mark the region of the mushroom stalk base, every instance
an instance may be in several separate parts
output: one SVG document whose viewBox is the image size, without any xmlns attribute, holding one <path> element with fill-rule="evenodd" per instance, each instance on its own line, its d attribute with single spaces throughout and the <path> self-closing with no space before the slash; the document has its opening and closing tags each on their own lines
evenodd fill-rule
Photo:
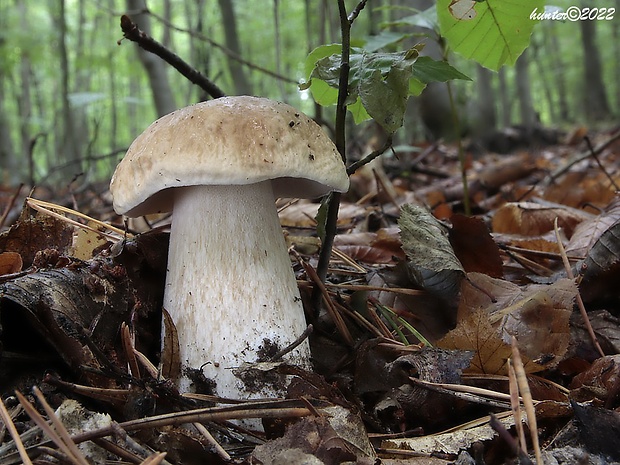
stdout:
<svg viewBox="0 0 620 465">
<path fill-rule="evenodd" d="M 217 394 L 224 397 L 241 398 L 257 398 L 283 394 L 285 386 L 281 377 L 277 376 L 272 385 L 248 375 L 239 377 L 232 371 L 243 364 L 269 360 L 269 356 L 290 344 L 302 334 L 306 327 L 302 304 L 276 210 L 270 180 L 256 184 L 237 186 L 196 186 L 177 189 L 175 194 L 164 304 L 176 327 L 179 341 L 180 360 L 184 371 L 179 382 L 181 392 L 189 392 L 191 384 L 186 368 L 201 369 L 205 377 L 215 381 Z M 308 367 L 310 358 L 309 344 L 305 342 L 284 357 L 285 362 Z"/>
</svg>

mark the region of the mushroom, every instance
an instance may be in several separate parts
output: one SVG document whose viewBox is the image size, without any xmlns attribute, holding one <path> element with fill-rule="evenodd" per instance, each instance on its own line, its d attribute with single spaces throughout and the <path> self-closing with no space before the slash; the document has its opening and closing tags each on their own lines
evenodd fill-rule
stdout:
<svg viewBox="0 0 620 465">
<path fill-rule="evenodd" d="M 206 378 L 214 379 L 219 396 L 253 398 L 282 393 L 282 388 L 275 385 L 258 389 L 238 376 L 237 367 L 265 360 L 270 352 L 289 346 L 306 330 L 303 307 L 275 206 L 275 197 L 318 197 L 333 190 L 343 192 L 348 189 L 349 181 L 344 164 L 334 144 L 312 119 L 289 105 L 262 98 L 241 96 L 221 98 L 183 108 L 157 120 L 134 141 L 113 175 L 110 187 L 116 212 L 131 217 L 173 210 L 164 299 L 164 306 L 176 327 L 181 363 L 184 369 L 177 383 L 182 393 L 191 389 L 187 368 L 200 369 Z M 283 358 L 289 363 L 310 367 L 309 344 L 305 341 Z"/>
</svg>

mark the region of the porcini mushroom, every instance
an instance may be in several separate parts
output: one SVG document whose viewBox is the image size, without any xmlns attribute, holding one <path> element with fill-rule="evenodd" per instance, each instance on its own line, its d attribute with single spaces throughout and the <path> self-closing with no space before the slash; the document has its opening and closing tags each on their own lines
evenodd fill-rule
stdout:
<svg viewBox="0 0 620 465">
<path fill-rule="evenodd" d="M 343 162 L 333 143 L 313 120 L 289 105 L 262 98 L 241 96 L 220 98 L 181 109 L 158 119 L 134 141 L 113 175 L 110 186 L 116 212 L 131 217 L 173 210 L 164 304 L 176 327 L 182 365 L 186 368 L 201 369 L 206 377 L 215 380 L 218 395 L 229 397 L 261 397 L 275 391 L 246 386 L 234 371 L 236 367 L 261 360 L 260 352 L 274 347 L 283 348 L 295 341 L 306 328 L 303 308 L 274 203 L 274 197 L 317 197 L 332 191 L 347 191 L 349 182 Z M 284 357 L 287 362 L 309 366 L 309 345 L 305 342 Z M 191 381 L 183 374 L 178 383 L 182 392 L 190 390 Z"/>
</svg>

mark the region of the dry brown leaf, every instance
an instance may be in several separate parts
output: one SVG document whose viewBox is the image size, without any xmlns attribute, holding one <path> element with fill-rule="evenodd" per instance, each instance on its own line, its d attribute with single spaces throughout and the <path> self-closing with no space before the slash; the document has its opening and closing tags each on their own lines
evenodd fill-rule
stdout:
<svg viewBox="0 0 620 465">
<path fill-rule="evenodd" d="M 494 232 L 513 234 L 519 234 L 527 236 L 534 236 L 541 235 L 552 230 L 555 218 L 558 218 L 558 225 L 565 230 L 567 236 L 570 237 L 577 224 L 592 217 L 590 214 L 566 207 L 564 208 L 560 206 L 552 207 L 546 206 L 531 202 L 506 203 L 496 211 L 492 221 L 492 228 Z"/>
<path fill-rule="evenodd" d="M 315 219 L 320 205 L 317 203 L 305 203 L 300 202 L 291 205 L 279 212 L 279 216 L 282 226 L 293 228 L 316 228 L 316 223 Z M 338 226 L 353 224 L 356 219 L 365 217 L 368 212 L 366 208 L 354 204 L 346 203 L 342 203 L 339 210 L 338 221 Z"/>
<path fill-rule="evenodd" d="M 20 254 L 15 252 L 4 252 L 0 254 L 0 276 L 8 274 L 16 273 L 22 270 L 23 262 Z"/>
<path fill-rule="evenodd" d="M 453 227 L 449 230 L 449 239 L 456 255 L 466 272 L 480 272 L 495 277 L 500 277 L 503 275 L 502 264 L 499 248 L 490 235 L 486 226 L 481 219 L 455 214 L 450 218 Z"/>
<path fill-rule="evenodd" d="M 486 373 L 504 373 L 505 361 L 510 355 L 510 338 L 516 336 L 521 352 L 530 360 L 524 360 L 525 369 L 530 372 L 538 371 L 544 367 L 553 366 L 559 362 L 566 353 L 570 339 L 569 320 L 577 290 L 572 280 L 564 279 L 548 286 L 534 285 L 523 288 L 506 281 L 492 278 L 478 273 L 470 273 L 461 290 L 462 296 L 458 316 L 457 327 L 437 343 L 441 347 L 478 351 L 472 363 L 479 371 Z"/>
<path fill-rule="evenodd" d="M 585 170 L 567 172 L 552 185 L 547 187 L 543 195 L 543 199 L 553 202 L 560 203 L 569 207 L 580 208 L 587 204 L 602 207 L 612 200 L 615 194 L 614 189 L 605 175 L 599 171 L 594 172 Z"/>
<path fill-rule="evenodd" d="M 617 300 L 618 297 L 617 286 L 620 276 L 620 220 L 618 220 L 603 233 L 594 244 L 589 251 L 581 267 L 582 280 L 580 286 L 582 297 L 586 302 L 612 300 Z"/>
<path fill-rule="evenodd" d="M 465 371 L 489 374 L 506 373 L 506 361 L 511 355 L 511 348 L 500 337 L 489 321 L 489 317 L 484 309 L 476 309 L 458 322 L 457 327 L 448 333 L 444 338 L 437 342 L 437 346 L 443 348 L 475 351 L 471 364 L 470 369 Z"/>
<path fill-rule="evenodd" d="M 572 256 L 584 257 L 596 242 L 607 229 L 620 219 L 620 196 L 616 196 L 604 213 L 595 217 L 590 220 L 582 222 L 576 228 L 569 242 L 566 247 L 566 251 L 567 255 Z"/>
<path fill-rule="evenodd" d="M 375 263 L 386 264 L 395 262 L 395 258 L 400 259 L 404 259 L 405 255 L 401 247 L 400 237 L 398 228 L 381 228 L 376 233 L 368 232 L 362 232 L 337 235 L 334 241 L 334 246 L 353 259 L 368 263 Z"/>
<path fill-rule="evenodd" d="M 519 154 L 503 158 L 490 166 L 485 167 L 479 174 L 477 178 L 485 188 L 492 190 L 497 189 L 506 184 L 523 178 L 532 173 L 536 168 L 531 154 L 527 153 L 521 153 Z"/>
<path fill-rule="evenodd" d="M 20 253 L 24 266 L 27 267 L 31 265 L 37 252 L 50 248 L 63 252 L 67 250 L 72 244 L 73 228 L 65 222 L 50 216 L 43 214 L 39 214 L 31 216 L 28 208 L 25 208 L 20 216 L 19 221 L 12 226 L 9 230 L 0 235 L 0 251 L 10 251 Z"/>
</svg>

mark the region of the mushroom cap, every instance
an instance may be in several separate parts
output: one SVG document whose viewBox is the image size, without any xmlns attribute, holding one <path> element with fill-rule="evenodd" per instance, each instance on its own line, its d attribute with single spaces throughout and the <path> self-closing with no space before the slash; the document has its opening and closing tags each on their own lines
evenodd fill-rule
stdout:
<svg viewBox="0 0 620 465">
<path fill-rule="evenodd" d="M 162 117 L 150 125 L 130 146 L 127 153 L 116 169 L 110 184 L 115 212 L 134 217 L 152 213 L 172 211 L 173 197 L 169 189 L 197 185 L 242 185 L 271 180 L 276 197 L 292 197 L 315 198 L 334 190 L 342 193 L 348 189 L 349 181 L 343 161 L 335 146 L 319 125 L 303 113 L 286 104 L 267 99 L 247 96 L 219 98 L 183 108 Z"/>
</svg>

